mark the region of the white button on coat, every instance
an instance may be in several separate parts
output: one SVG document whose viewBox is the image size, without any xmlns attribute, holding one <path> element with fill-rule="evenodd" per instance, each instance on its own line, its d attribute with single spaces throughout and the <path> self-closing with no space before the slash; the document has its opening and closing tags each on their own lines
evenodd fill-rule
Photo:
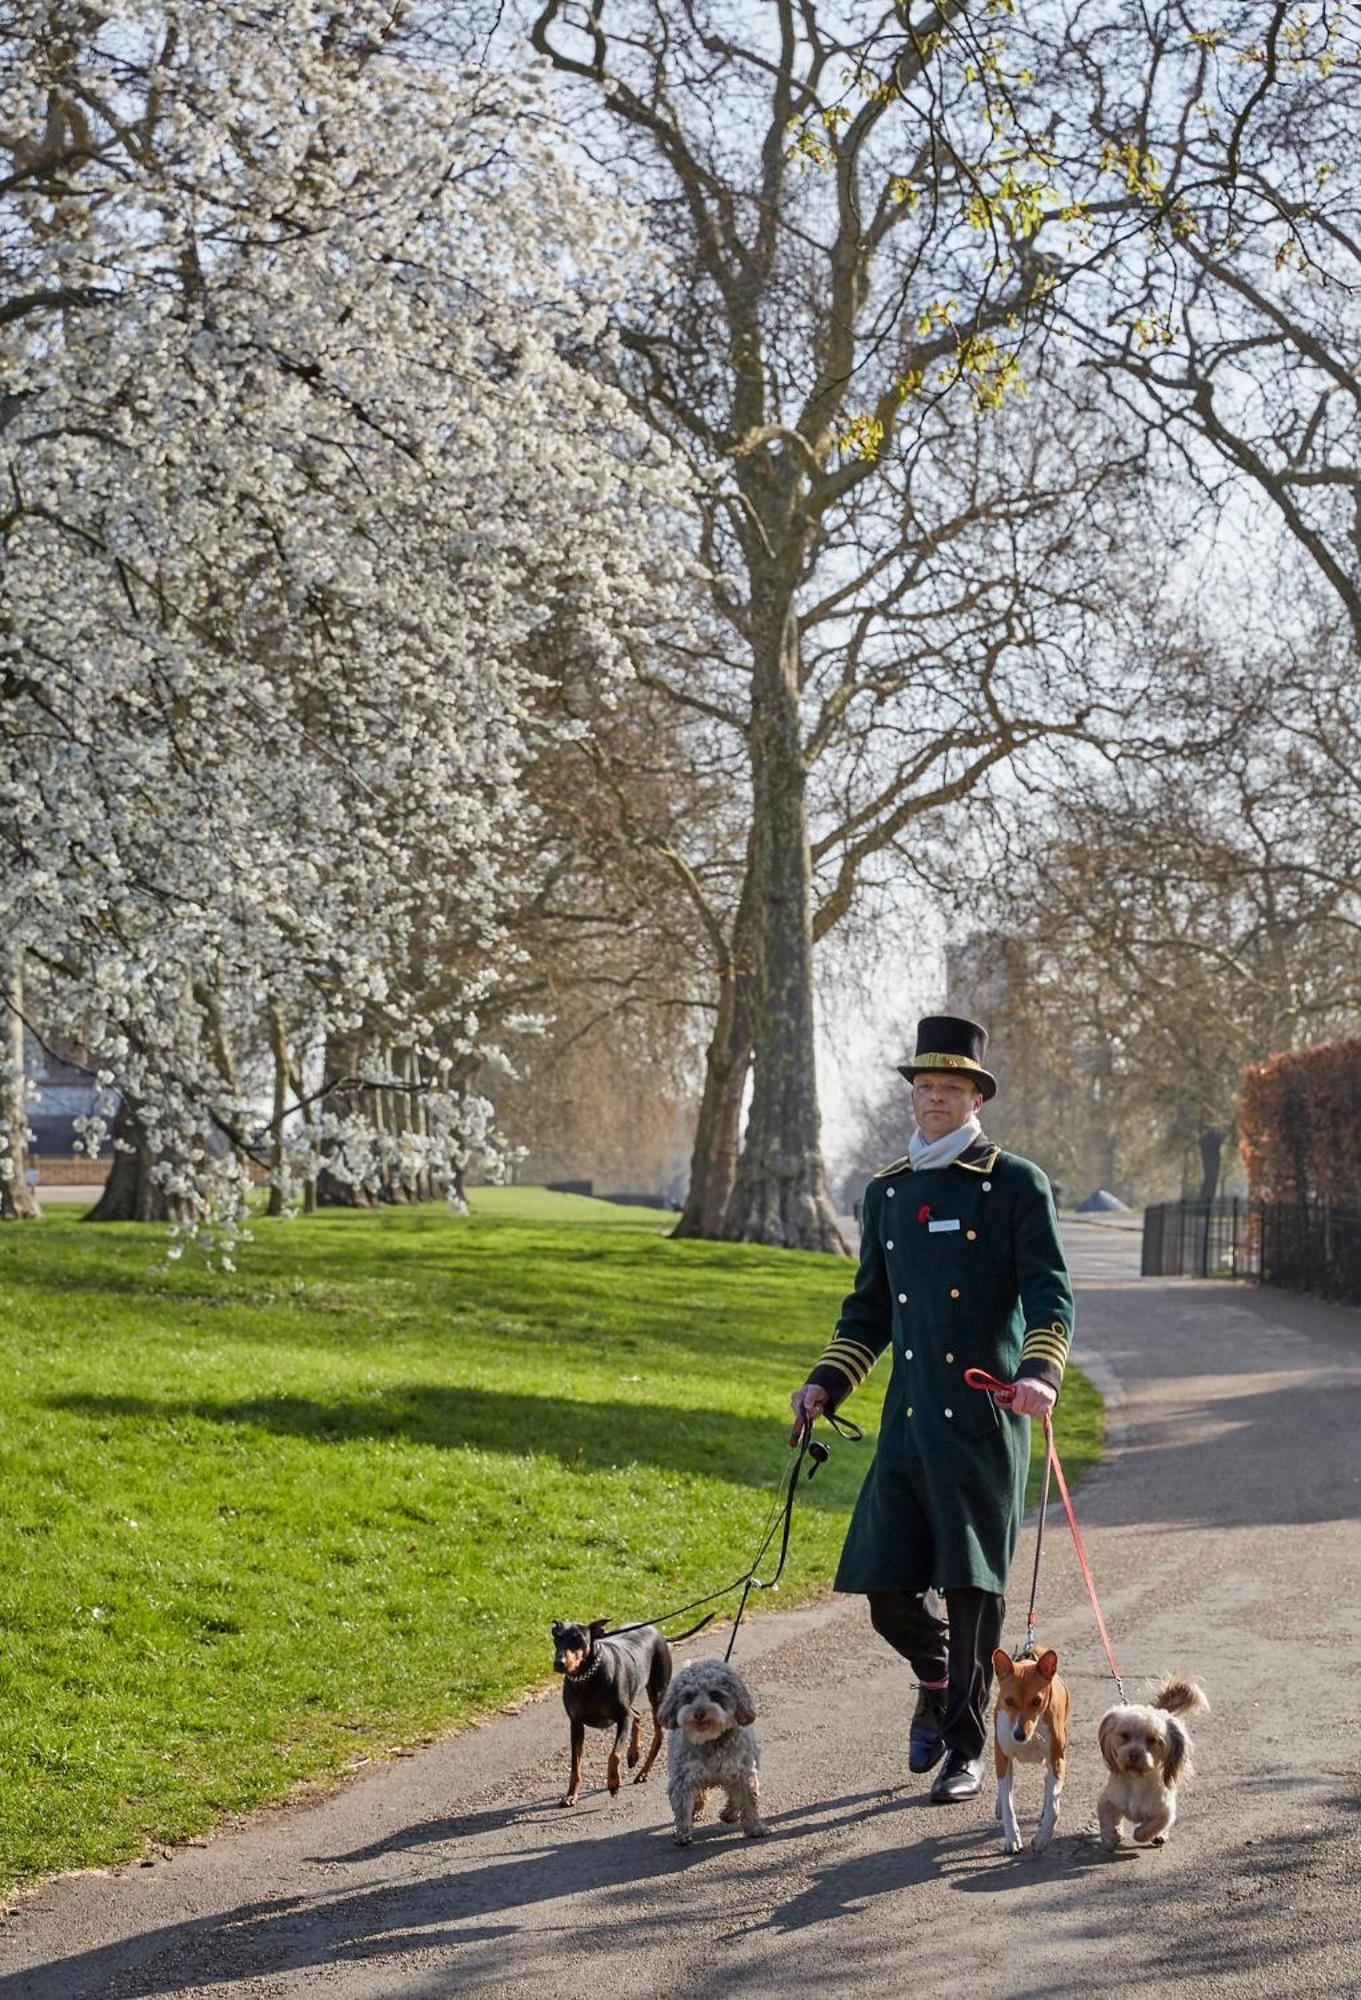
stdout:
<svg viewBox="0 0 1361 2000">
<path fill-rule="evenodd" d="M 947 1407 L 944 1411 L 944 1416 L 948 1419 L 952 1418 L 953 1414 L 952 1409 Z"/>
<path fill-rule="evenodd" d="M 887 1239 L 886 1243 L 886 1247 L 888 1250 L 892 1250 L 894 1246 L 893 1239 Z"/>
<path fill-rule="evenodd" d="M 907 1295 L 903 1293 L 898 1293 L 898 1303 L 906 1303 L 907 1299 Z"/>
<path fill-rule="evenodd" d="M 986 1192 L 991 1191 L 991 1187 L 992 1185 L 990 1180 L 985 1179 L 982 1183 L 982 1189 Z M 892 1190 L 889 1191 L 891 1194 Z"/>
</svg>

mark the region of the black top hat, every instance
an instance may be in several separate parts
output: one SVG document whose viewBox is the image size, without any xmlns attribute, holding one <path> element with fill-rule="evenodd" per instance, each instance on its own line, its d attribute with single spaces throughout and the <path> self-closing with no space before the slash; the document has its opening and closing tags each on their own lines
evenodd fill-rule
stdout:
<svg viewBox="0 0 1361 2000">
<path fill-rule="evenodd" d="M 937 1015 L 922 1018 L 918 1023 L 916 1051 L 911 1058 L 898 1065 L 899 1073 L 910 1080 L 920 1073 L 932 1071 L 956 1073 L 971 1078 L 986 1101 L 996 1095 L 997 1081 L 982 1064 L 989 1032 L 981 1025 L 961 1017 Z"/>
</svg>

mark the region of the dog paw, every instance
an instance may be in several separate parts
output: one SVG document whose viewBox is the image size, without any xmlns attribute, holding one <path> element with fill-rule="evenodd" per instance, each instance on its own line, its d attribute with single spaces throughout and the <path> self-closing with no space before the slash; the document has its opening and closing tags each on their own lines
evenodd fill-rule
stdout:
<svg viewBox="0 0 1361 2000">
<path fill-rule="evenodd" d="M 577 1799 L 576 1795 L 569 1794 L 562 1797 L 558 1802 L 560 1807 L 567 1808 L 573 1807 L 577 1803 Z"/>
<path fill-rule="evenodd" d="M 649 1779 L 649 1772 L 643 1771 L 635 1775 L 632 1782 L 636 1785 L 642 1785 L 648 1783 Z"/>
<path fill-rule="evenodd" d="M 633 1770 L 641 1760 L 641 1749 L 630 1748 L 627 1754 L 626 1761 L 628 1769 Z"/>
<path fill-rule="evenodd" d="M 1003 1847 L 1004 1854 L 1013 1855 L 1021 1852 L 1022 1842 L 1018 1834 L 1004 1838 Z"/>
<path fill-rule="evenodd" d="M 758 1821 L 744 1826 L 742 1830 L 744 1835 L 749 1838 L 760 1838 L 768 1835 L 769 1829 L 763 1822 Z"/>
<path fill-rule="evenodd" d="M 1047 1833 L 1043 1835 L 1037 1832 L 1032 1838 L 1030 1843 L 1031 1851 L 1038 1855 L 1044 1852 L 1049 1844 L 1051 1836 Z"/>
<path fill-rule="evenodd" d="M 674 1844 L 678 1847 L 687 1847 L 693 1843 L 693 1834 L 674 1834 Z"/>
</svg>

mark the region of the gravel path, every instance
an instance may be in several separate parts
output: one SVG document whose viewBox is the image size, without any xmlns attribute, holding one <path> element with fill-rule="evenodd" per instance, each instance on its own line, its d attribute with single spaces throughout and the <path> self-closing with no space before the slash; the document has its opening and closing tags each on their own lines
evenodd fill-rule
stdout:
<svg viewBox="0 0 1361 2000">
<path fill-rule="evenodd" d="M 1054 1525 L 1042 1596 L 1041 1640 L 1060 1648 L 1078 1719 L 1060 1835 L 1044 1856 L 1002 1857 L 991 1800 L 936 1810 L 905 1770 L 906 1671 L 870 1632 L 858 1599 L 752 1621 L 740 1659 L 758 1693 L 769 1840 L 749 1843 L 712 1825 L 684 1852 L 670 1841 L 664 1787 L 588 1792 L 572 1814 L 553 1806 L 565 1772 L 565 1724 L 555 1695 L 465 1736 L 370 1771 L 319 1805 L 280 1811 L 160 1863 L 62 1879 L 12 1913 L 0 1938 L 0 2000 L 123 2000 L 162 1995 L 345 2000 L 471 1995 L 540 2000 L 642 1995 L 933 1994 L 961 2000 L 1095 1995 L 1336 1996 L 1360 1994 L 1361 1662 L 1361 1314 L 1227 1284 L 1137 1280 L 1138 1234 L 1086 1225 L 1072 1230 L 1082 1361 L 1118 1394 L 1116 1442 L 1078 1509 L 1129 1690 L 1175 1666 L 1203 1680 L 1216 1712 L 1194 1724 L 1200 1769 L 1167 1849 L 1106 1857 L 1094 1839 L 1095 1725 L 1110 1692 L 1070 1545 Z M 1038 1806 L 1039 1784 L 1029 1772 L 1018 1788 L 1023 1828 Z"/>
</svg>

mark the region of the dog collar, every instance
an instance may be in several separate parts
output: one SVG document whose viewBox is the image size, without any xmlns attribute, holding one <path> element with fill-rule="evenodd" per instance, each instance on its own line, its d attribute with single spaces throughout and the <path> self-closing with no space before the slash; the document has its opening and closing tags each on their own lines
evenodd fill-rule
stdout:
<svg viewBox="0 0 1361 2000">
<path fill-rule="evenodd" d="M 583 1670 L 574 1673 L 568 1672 L 565 1677 L 570 1682 L 581 1682 L 592 1676 L 602 1664 L 601 1657 L 598 1652 L 593 1654 L 591 1664 Z"/>
</svg>

